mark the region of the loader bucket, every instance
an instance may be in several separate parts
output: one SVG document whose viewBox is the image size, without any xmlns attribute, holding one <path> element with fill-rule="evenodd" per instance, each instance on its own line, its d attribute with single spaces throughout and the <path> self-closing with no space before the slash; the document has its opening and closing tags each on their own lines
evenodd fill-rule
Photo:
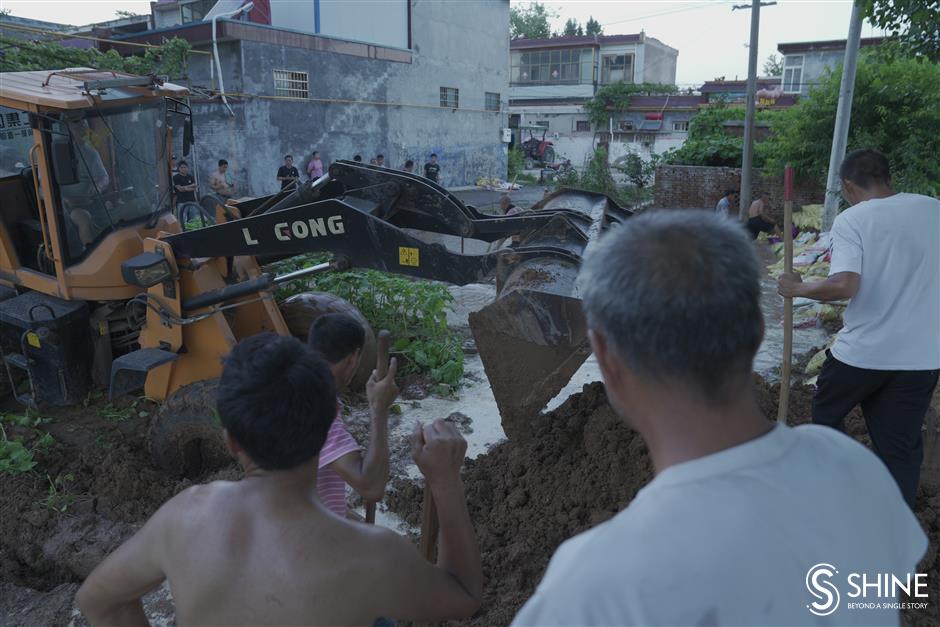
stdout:
<svg viewBox="0 0 940 627">
<path fill-rule="evenodd" d="M 577 279 L 584 253 L 607 230 L 632 214 L 603 194 L 572 189 L 561 189 L 534 206 L 533 211 L 553 212 L 554 216 L 539 229 L 523 234 L 520 246 L 500 252 L 496 273 L 497 291 L 496 301 L 469 316 L 470 327 L 501 415 L 503 428 L 509 439 L 524 439 L 528 434 L 528 424 L 568 382 L 590 353 L 585 316 L 582 311 Z"/>
</svg>

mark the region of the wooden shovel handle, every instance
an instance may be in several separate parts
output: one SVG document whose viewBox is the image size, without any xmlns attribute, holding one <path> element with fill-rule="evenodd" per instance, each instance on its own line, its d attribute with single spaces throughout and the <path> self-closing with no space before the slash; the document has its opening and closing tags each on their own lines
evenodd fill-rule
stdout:
<svg viewBox="0 0 940 627">
<path fill-rule="evenodd" d="M 383 379 L 387 376 L 389 361 L 389 355 L 391 340 L 391 335 L 389 331 L 385 330 L 381 330 L 378 334 L 377 339 L 376 375 L 379 380 Z M 370 524 L 375 524 L 376 508 L 376 503 L 368 500 L 365 505 L 365 521 Z"/>
</svg>

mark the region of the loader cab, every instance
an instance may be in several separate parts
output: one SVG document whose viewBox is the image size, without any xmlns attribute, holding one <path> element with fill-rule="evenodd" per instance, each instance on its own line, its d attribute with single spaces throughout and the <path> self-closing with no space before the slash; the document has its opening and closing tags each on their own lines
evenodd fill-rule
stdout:
<svg viewBox="0 0 940 627">
<path fill-rule="evenodd" d="M 0 198 L 0 268 L 3 280 L 64 297 L 97 300 L 119 300 L 133 295 L 133 288 L 121 280 L 120 262 L 142 251 L 143 238 L 156 236 L 161 231 L 178 232 L 178 226 L 172 214 L 170 158 L 177 145 L 184 144 L 184 129 L 191 128 L 191 112 L 179 98 L 187 94 L 184 88 L 166 83 L 148 83 L 149 79 L 93 70 L 4 73 L 0 93 Z"/>
</svg>

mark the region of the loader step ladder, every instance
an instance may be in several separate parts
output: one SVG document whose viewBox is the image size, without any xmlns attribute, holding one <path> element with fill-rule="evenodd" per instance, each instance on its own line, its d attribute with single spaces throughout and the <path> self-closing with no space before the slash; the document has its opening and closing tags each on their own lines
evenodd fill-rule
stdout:
<svg viewBox="0 0 940 627">
<path fill-rule="evenodd" d="M 31 409 L 37 409 L 36 402 L 36 395 L 31 372 L 29 366 L 29 360 L 25 353 L 24 344 L 26 341 L 26 335 L 32 331 L 27 331 L 22 334 L 21 339 L 21 347 L 22 353 L 13 352 L 1 354 L 13 395 L 17 402 Z M 29 383 L 29 393 L 18 393 L 16 380 L 13 374 L 14 368 L 25 372 Z"/>
</svg>

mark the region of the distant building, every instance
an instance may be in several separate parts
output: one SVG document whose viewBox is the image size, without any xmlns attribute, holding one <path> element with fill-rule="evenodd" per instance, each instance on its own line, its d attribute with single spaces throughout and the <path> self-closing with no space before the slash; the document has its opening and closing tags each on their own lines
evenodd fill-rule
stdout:
<svg viewBox="0 0 940 627">
<path fill-rule="evenodd" d="M 782 91 L 786 94 L 808 95 L 810 89 L 817 84 L 826 71 L 842 63 L 844 59 L 846 40 L 780 43 L 777 49 L 783 56 L 784 73 L 782 79 Z M 881 37 L 861 38 L 860 47 L 877 46 L 885 40 Z"/>
<path fill-rule="evenodd" d="M 705 97 L 707 105 L 721 105 L 742 106 L 746 104 L 747 80 L 732 80 L 716 79 L 711 81 L 706 81 L 698 91 Z M 757 93 L 756 108 L 761 109 L 777 109 L 792 106 L 797 103 L 797 96 L 793 94 L 786 94 L 781 90 L 782 77 L 759 77 L 757 81 Z"/>
<path fill-rule="evenodd" d="M 214 67 L 211 54 L 191 54 L 188 70 L 195 124 L 197 169 L 205 181 L 219 158 L 227 159 L 241 193 L 260 194 L 277 191 L 276 170 L 289 153 L 302 173 L 313 150 L 319 150 L 325 163 L 359 154 L 368 160 L 381 153 L 389 167 L 400 168 L 408 158 L 417 162 L 419 173 L 429 154 L 438 154 L 444 186 L 469 185 L 481 177 L 506 176 L 507 150 L 502 131 L 507 126 L 509 13 L 509 0 L 467 3 L 424 0 L 361 0 L 350 2 L 255 0 L 247 15 L 218 19 L 216 31 L 221 69 Z M 184 38 L 198 51 L 212 51 L 212 17 L 231 13 L 245 4 L 244 0 L 162 0 L 151 3 L 153 30 L 114 37 L 123 41 L 158 44 L 171 37 Z M 122 55 L 138 49 L 114 44 Z M 223 86 L 228 106 L 222 103 L 219 92 Z"/>
<path fill-rule="evenodd" d="M 588 36 L 568 36 L 545 39 L 515 39 L 510 42 L 510 126 L 517 128 L 516 139 L 522 142 L 533 130 L 526 127 L 540 126 L 548 129 L 548 135 L 555 144 L 557 157 L 569 157 L 577 167 L 591 154 L 598 143 L 608 143 L 611 160 L 623 151 L 611 144 L 610 134 L 613 129 L 623 144 L 634 144 L 633 148 L 651 151 L 656 141 L 665 142 L 665 134 L 644 132 L 642 120 L 645 114 L 661 115 L 659 130 L 671 129 L 676 121 L 679 129 L 685 127 L 693 109 L 673 95 L 672 105 L 664 98 L 643 101 L 641 97 L 634 97 L 638 108 L 627 115 L 615 114 L 603 128 L 593 128 L 582 105 L 592 99 L 603 86 L 620 82 L 675 85 L 677 50 L 642 33 L 637 34 Z M 663 126 L 664 117 L 670 117 L 669 124 Z M 631 131 L 620 131 L 621 123 Z"/>
</svg>

